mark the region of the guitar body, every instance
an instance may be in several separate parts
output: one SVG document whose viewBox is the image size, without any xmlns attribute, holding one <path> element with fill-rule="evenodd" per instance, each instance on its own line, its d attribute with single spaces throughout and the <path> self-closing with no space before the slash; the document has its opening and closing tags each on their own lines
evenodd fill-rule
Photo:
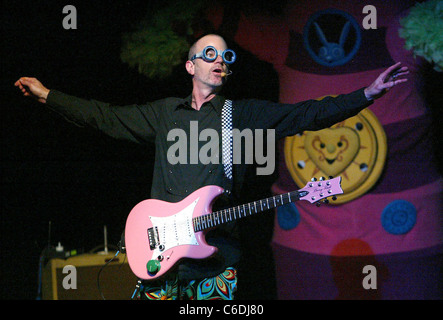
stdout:
<svg viewBox="0 0 443 320">
<path fill-rule="evenodd" d="M 154 199 L 145 200 L 137 204 L 131 211 L 126 221 L 125 234 L 125 244 L 129 265 L 134 274 L 141 279 L 149 280 L 161 277 L 176 265 L 178 261 L 184 258 L 202 259 L 210 257 L 217 252 L 217 248 L 207 244 L 204 231 L 194 232 L 193 219 L 212 212 L 212 205 L 216 198 L 224 192 L 223 188 L 216 186 L 207 186 L 197 190 L 181 201 L 176 203 L 171 203 Z"/>
</svg>

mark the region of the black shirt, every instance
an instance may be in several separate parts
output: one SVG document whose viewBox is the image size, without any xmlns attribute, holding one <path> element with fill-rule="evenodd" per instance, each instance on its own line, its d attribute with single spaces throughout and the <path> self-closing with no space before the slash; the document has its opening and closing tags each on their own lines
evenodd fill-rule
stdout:
<svg viewBox="0 0 443 320">
<path fill-rule="evenodd" d="M 206 185 L 218 185 L 224 187 L 223 168 L 221 160 L 222 147 L 221 132 L 221 111 L 226 98 L 216 95 L 211 101 L 204 103 L 199 111 L 191 108 L 191 96 L 184 99 L 178 98 L 167 98 L 142 105 L 114 106 L 108 103 L 74 97 L 51 89 L 47 99 L 48 106 L 79 126 L 91 126 L 117 139 L 122 139 L 144 144 L 150 142 L 155 142 L 155 165 L 150 197 L 170 202 L 178 202 L 194 191 Z M 233 101 L 233 127 L 241 131 L 249 128 L 253 133 L 258 129 L 275 129 L 276 140 L 308 130 L 317 130 L 329 127 L 354 115 L 372 103 L 366 99 L 362 88 L 349 94 L 325 98 L 321 100 L 310 100 L 294 104 L 284 104 L 252 99 Z M 196 279 L 215 275 L 238 261 L 240 254 L 234 237 L 232 226 L 227 227 L 207 237 L 207 242 L 220 248 L 217 258 L 201 261 L 188 261 L 180 266 L 180 277 L 184 279 Z M 217 131 L 219 138 L 219 146 L 218 163 L 203 164 L 199 161 L 191 164 L 190 144 L 206 129 L 212 129 Z M 181 129 L 187 140 L 187 163 L 171 164 L 168 160 L 168 150 L 177 143 L 177 139 L 168 139 L 168 133 L 175 129 Z M 246 165 L 242 163 L 234 166 L 232 191 L 234 195 L 240 191 L 244 177 Z M 198 150 L 208 142 L 198 139 Z"/>
</svg>

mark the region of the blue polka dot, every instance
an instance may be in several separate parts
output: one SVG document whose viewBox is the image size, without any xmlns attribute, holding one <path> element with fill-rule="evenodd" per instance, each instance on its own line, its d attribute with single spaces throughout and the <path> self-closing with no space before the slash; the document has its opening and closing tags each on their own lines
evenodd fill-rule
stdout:
<svg viewBox="0 0 443 320">
<path fill-rule="evenodd" d="M 300 220 L 300 215 L 294 203 L 288 203 L 288 204 L 281 206 L 277 208 L 277 216 L 278 222 L 280 227 L 285 230 L 289 230 L 294 228 L 299 224 Z"/>
<path fill-rule="evenodd" d="M 395 200 L 386 206 L 383 211 L 381 217 L 381 222 L 384 229 L 391 234 L 400 235 L 408 233 L 412 229 L 416 223 L 417 214 L 416 209 L 413 204 L 407 201 L 403 200 Z"/>
</svg>

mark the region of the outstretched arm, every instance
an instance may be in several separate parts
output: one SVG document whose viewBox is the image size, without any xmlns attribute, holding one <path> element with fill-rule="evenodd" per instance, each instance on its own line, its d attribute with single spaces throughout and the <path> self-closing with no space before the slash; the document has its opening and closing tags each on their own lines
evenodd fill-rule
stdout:
<svg viewBox="0 0 443 320">
<path fill-rule="evenodd" d="M 265 101 L 250 100 L 246 107 L 239 111 L 243 112 L 241 119 L 250 119 L 251 123 L 245 126 L 261 128 L 275 128 L 277 138 L 293 135 L 307 130 L 312 131 L 327 128 L 339 122 L 356 115 L 362 110 L 370 105 L 374 99 L 378 98 L 385 94 L 389 89 L 396 85 L 408 80 L 404 78 L 400 79 L 399 78 L 409 73 L 408 67 L 402 67 L 400 62 L 383 71 L 372 84 L 366 88 L 362 88 L 347 94 L 342 94 L 334 97 L 329 96 L 316 100 L 311 99 L 293 104 L 286 104 L 272 103 Z"/>
<path fill-rule="evenodd" d="M 69 95 L 53 89 L 49 90 L 38 79 L 29 77 L 22 77 L 13 84 L 18 87 L 26 97 L 30 97 L 44 104 L 50 109 L 60 114 L 67 120 L 81 127 L 86 126 L 90 126 L 114 138 L 119 139 L 129 140 L 137 143 L 141 143 L 152 140 L 155 136 L 158 124 L 158 117 L 157 108 L 151 103 L 144 105 L 136 105 L 118 106 L 92 99 L 84 99 Z"/>
<path fill-rule="evenodd" d="M 402 83 L 407 81 L 409 79 L 403 78 L 398 77 L 403 76 L 409 73 L 409 69 L 405 66 L 401 67 L 401 62 L 399 62 L 394 65 L 390 67 L 380 74 L 376 80 L 369 86 L 364 90 L 365 95 L 368 100 L 376 99 L 384 95 L 391 88 L 398 84 Z"/>
</svg>

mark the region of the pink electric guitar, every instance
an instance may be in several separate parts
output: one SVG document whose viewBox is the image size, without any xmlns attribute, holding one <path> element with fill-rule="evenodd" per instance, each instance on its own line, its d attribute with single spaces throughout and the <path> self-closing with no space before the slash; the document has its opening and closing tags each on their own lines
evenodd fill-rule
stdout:
<svg viewBox="0 0 443 320">
<path fill-rule="evenodd" d="M 298 200 L 304 200 L 314 203 L 325 198 L 344 193 L 340 186 L 341 176 L 330 180 L 323 180 L 310 182 L 302 189 L 223 210 L 212 212 L 212 205 L 218 196 L 224 192 L 223 188 L 211 185 L 200 188 L 178 203 L 171 203 L 153 199 L 145 200 L 137 204 L 132 210 L 127 218 L 125 230 L 125 240 L 126 252 L 130 268 L 139 279 L 150 280 L 159 278 L 173 268 L 180 259 L 185 258 L 201 259 L 207 258 L 216 253 L 217 248 L 207 244 L 205 237 L 207 231 L 219 225 L 263 211 L 268 210 Z"/>
</svg>

